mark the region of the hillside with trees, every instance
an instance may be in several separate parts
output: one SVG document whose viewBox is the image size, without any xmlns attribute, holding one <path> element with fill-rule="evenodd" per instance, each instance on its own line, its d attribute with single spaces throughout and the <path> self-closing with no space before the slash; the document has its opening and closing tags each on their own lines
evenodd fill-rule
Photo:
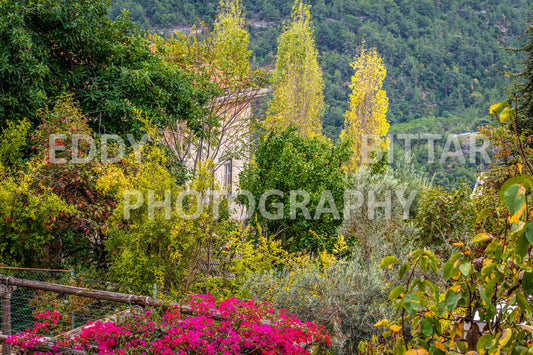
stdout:
<svg viewBox="0 0 533 355">
<path fill-rule="evenodd" d="M 382 0 L 373 1 L 341 0 L 314 0 L 310 2 L 320 63 L 324 72 L 326 110 L 324 118 L 324 132 L 331 137 L 337 137 L 342 129 L 348 101 L 350 79 L 353 72 L 350 66 L 357 48 L 365 41 L 368 48 L 376 47 L 387 69 L 387 74 L 383 86 L 389 98 L 387 118 L 392 124 L 430 117 L 460 117 L 462 124 L 450 128 L 450 132 L 474 131 L 477 125 L 488 122 L 487 105 L 498 101 L 512 82 L 511 73 L 519 73 L 524 56 L 519 52 L 506 52 L 504 48 L 518 48 L 523 41 L 519 37 L 525 31 L 530 2 L 523 0 L 484 1 Z M 135 22 L 146 28 L 171 33 L 175 29 L 204 22 L 208 25 L 212 23 L 218 7 L 218 1 L 181 1 L 173 0 L 149 1 L 115 0 L 109 11 L 111 16 L 117 16 L 123 9 L 127 9 Z M 284 21 L 290 18 L 292 1 L 246 0 L 244 4 L 255 66 L 273 66 L 276 53 L 277 41 Z"/>
</svg>

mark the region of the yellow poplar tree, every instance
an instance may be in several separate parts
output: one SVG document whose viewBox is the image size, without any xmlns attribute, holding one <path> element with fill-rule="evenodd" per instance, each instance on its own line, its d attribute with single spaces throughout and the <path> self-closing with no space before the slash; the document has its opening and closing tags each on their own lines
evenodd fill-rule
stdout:
<svg viewBox="0 0 533 355">
<path fill-rule="evenodd" d="M 202 36 L 196 35 L 197 27 L 193 26 L 189 35 L 184 35 L 176 32 L 174 37 L 165 40 L 156 34 L 150 34 L 150 40 L 154 43 L 153 47 L 154 51 L 160 50 L 166 58 L 168 63 L 176 64 L 182 69 L 190 70 L 211 80 L 215 80 L 223 85 L 227 89 L 237 89 L 248 84 L 252 75 L 249 61 L 252 53 L 248 48 L 249 44 L 249 34 L 245 28 L 245 15 L 242 9 L 241 0 L 222 0 L 219 5 L 217 16 L 214 23 L 213 31 Z"/>
<path fill-rule="evenodd" d="M 356 70 L 352 77 L 350 101 L 349 108 L 345 115 L 345 124 L 340 137 L 348 139 L 351 143 L 353 154 L 348 165 L 348 170 L 353 171 L 370 157 L 368 152 L 364 152 L 365 144 L 368 148 L 377 146 L 384 151 L 387 146 L 386 135 L 390 126 L 386 119 L 386 112 L 388 108 L 388 99 L 385 92 L 382 88 L 383 81 L 386 75 L 386 69 L 376 49 L 367 50 L 363 47 L 351 66 Z"/>
<path fill-rule="evenodd" d="M 245 16 L 242 10 L 242 5 L 240 0 L 222 0 L 220 3 L 218 14 L 214 24 L 213 38 L 214 50 L 213 66 L 219 70 L 224 78 L 227 84 L 236 83 L 242 83 L 248 79 L 250 75 L 250 66 L 249 61 L 252 51 L 248 49 L 249 41 L 249 35 L 245 28 Z"/>
<path fill-rule="evenodd" d="M 278 50 L 277 59 L 273 75 L 273 98 L 268 108 L 265 122 L 266 128 L 279 131 L 294 123 L 300 134 L 310 137 L 320 135 L 322 130 L 321 116 L 324 110 L 323 80 L 321 69 L 318 63 L 318 54 L 314 41 L 313 27 L 309 10 L 310 6 L 306 5 L 300 0 L 296 0 L 293 10 L 292 21 L 285 25 L 284 29 L 278 40 Z"/>
</svg>

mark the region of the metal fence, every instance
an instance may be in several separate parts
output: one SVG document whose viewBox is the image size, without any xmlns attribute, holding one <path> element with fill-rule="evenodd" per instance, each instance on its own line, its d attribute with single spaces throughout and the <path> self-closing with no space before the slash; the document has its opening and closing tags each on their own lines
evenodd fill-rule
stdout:
<svg viewBox="0 0 533 355">
<path fill-rule="evenodd" d="M 38 312 L 40 308 L 48 308 L 45 299 L 50 297 L 44 293 L 40 293 L 36 290 L 21 288 L 16 288 L 11 295 L 11 329 L 13 333 L 24 331 L 25 329 L 32 328 L 35 321 L 34 315 Z M 26 269 L 6 267 L 0 267 L 0 274 L 9 276 L 39 281 L 58 283 L 64 283 L 68 282 L 73 274 L 72 270 L 48 270 Z M 60 302 L 64 300 L 59 299 L 55 302 Z"/>
<path fill-rule="evenodd" d="M 175 295 L 157 290 L 155 283 L 152 289 L 110 283 L 83 277 L 75 274 L 73 270 L 56 270 L 19 268 L 0 266 L 0 316 L 2 320 L 2 330 L 3 336 L 25 331 L 32 328 L 36 320 L 35 316 L 46 311 L 54 311 L 62 315 L 58 323 L 52 330 L 52 334 L 56 334 L 83 326 L 89 321 L 94 321 L 123 311 L 134 304 L 140 304 L 144 306 L 148 303 L 154 306 L 163 304 L 159 298 L 163 298 L 167 302 L 174 302 L 179 298 Z M 4 344 L 2 354 L 10 354 L 10 348 Z M 22 281 L 36 281 L 29 285 L 21 284 Z M 93 297 L 88 297 L 92 289 L 94 293 Z M 99 297 L 103 295 L 112 295 L 108 297 Z M 19 281 L 11 283 L 10 279 Z M 77 292 L 70 290 L 87 290 Z M 59 286 L 66 286 L 62 290 Z"/>
<path fill-rule="evenodd" d="M 3 342 L 1 355 L 11 355 L 11 346 L 4 342 L 8 335 L 32 329 L 37 315 L 46 311 L 60 313 L 59 323 L 49 326 L 48 339 L 35 345 L 30 352 L 59 352 L 63 354 L 86 355 L 86 351 L 53 344 L 56 336 L 69 337 L 79 334 L 89 321 L 104 320 L 115 320 L 133 315 L 148 308 L 154 311 L 162 311 L 176 307 L 182 315 L 195 315 L 193 306 L 175 302 L 177 295 L 165 292 L 159 292 L 154 288 L 150 296 L 148 291 L 128 286 L 87 279 L 76 275 L 69 270 L 47 270 L 0 267 L 0 308 L 1 328 L 0 343 Z M 223 315 L 216 309 L 211 309 L 205 314 L 214 321 L 227 321 L 228 317 Z M 314 340 L 298 344 L 307 349 L 313 345 Z M 265 324 L 273 324 L 266 320 Z"/>
</svg>

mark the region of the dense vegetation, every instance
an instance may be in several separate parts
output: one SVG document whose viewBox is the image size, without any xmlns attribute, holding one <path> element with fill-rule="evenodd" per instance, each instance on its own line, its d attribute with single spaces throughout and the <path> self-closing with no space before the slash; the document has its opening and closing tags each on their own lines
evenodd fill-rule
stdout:
<svg viewBox="0 0 533 355">
<path fill-rule="evenodd" d="M 522 71 L 523 52 L 506 50 L 521 47 L 525 39 L 520 37 L 525 32 L 530 3 L 524 0 L 495 2 L 491 1 L 467 2 L 454 0 L 449 2 L 384 0 L 375 1 L 333 0 L 334 1 L 310 1 L 320 65 L 323 69 L 325 109 L 323 119 L 323 131 L 326 136 L 337 140 L 345 124 L 345 114 L 348 109 L 353 60 L 363 42 L 367 48 L 376 48 L 387 70 L 383 85 L 389 103 L 386 118 L 392 126 L 391 134 L 426 131 L 439 127 L 438 134 L 454 134 L 474 131 L 490 122 L 487 107 L 492 103 L 499 101 L 513 81 L 513 75 Z M 209 26 L 213 21 L 218 5 L 217 0 L 183 2 L 170 0 L 153 2 L 119 0 L 113 2 L 109 12 L 112 17 L 120 15 L 122 9 L 128 9 L 134 21 L 144 27 L 170 35 L 174 30 L 187 31 L 189 27 L 203 21 Z M 253 63 L 259 67 L 273 67 L 278 54 L 276 41 L 292 11 L 292 1 L 244 1 L 253 54 Z M 427 149 L 423 142 L 413 141 L 417 169 L 436 176 L 435 183 L 448 189 L 457 188 L 466 180 L 473 187 L 477 174 L 487 168 L 478 162 L 463 164 L 450 163 L 445 166 L 427 165 L 427 159 L 420 152 Z M 446 142 L 437 142 L 442 148 Z"/>
<path fill-rule="evenodd" d="M 322 1 L 310 1 L 321 66 L 324 70 L 326 113 L 324 117 L 325 133 L 331 137 L 338 137 L 344 122 L 343 116 L 347 109 L 350 78 L 353 73 L 350 65 L 358 47 L 364 39 L 369 47 L 376 47 L 388 70 L 384 86 L 390 101 L 387 117 L 391 123 L 407 122 L 421 117 L 460 117 L 464 123 L 458 130 L 474 131 L 481 118 L 486 118 L 488 104 L 500 101 L 512 79 L 506 72 L 515 73 L 520 72 L 521 53 L 505 52 L 503 48 L 520 47 L 518 36 L 525 32 L 530 2 L 522 0 L 486 1 L 380 0 L 374 1 L 339 0 Z M 201 22 L 212 23 L 218 6 L 218 1 L 145 1 L 115 0 L 110 10 L 111 16 L 118 16 L 123 8 L 128 9 L 135 22 L 146 28 L 170 31 L 177 26 L 190 26 Z M 293 1 L 263 1 L 249 0 L 244 2 L 251 38 L 255 65 L 273 65 L 282 21 L 290 17 Z M 450 130 L 460 134 L 453 126 Z"/>
<path fill-rule="evenodd" d="M 5 2 L 0 3 L 0 12 L 4 14 L 14 14 L 1 23 L 2 36 L 0 40 L 2 51 L 0 73 L 1 77 L 2 101 L 0 112 L 0 124 L 5 125 L 8 120 L 16 120 L 26 117 L 35 125 L 40 123 L 36 114 L 38 110 L 53 101 L 55 97 L 66 91 L 71 91 L 82 108 L 89 116 L 93 128 L 99 132 L 130 132 L 138 127 L 137 123 L 129 118 L 136 109 L 148 112 L 159 123 L 171 122 L 179 117 L 187 121 L 193 128 L 202 111 L 196 103 L 208 101 L 208 91 L 195 91 L 192 85 L 192 77 L 176 66 L 164 65 L 161 57 L 154 56 L 142 31 L 126 17 L 113 21 L 107 16 L 105 3 L 96 2 L 85 8 L 77 3 L 64 4 L 56 0 L 46 6 L 42 5 Z"/>
<path fill-rule="evenodd" d="M 284 353 L 308 354 L 308 342 L 318 342 L 315 353 L 410 354 L 496 353 L 529 354 L 533 348 L 533 225 L 531 207 L 533 192 L 533 155 L 530 112 L 531 74 L 526 69 L 520 86 L 507 86 L 510 78 L 497 70 L 518 68 L 518 53 L 497 54 L 497 46 L 513 42 L 526 12 L 523 2 L 481 3 L 386 2 L 315 3 L 315 39 L 309 31 L 308 12 L 294 12 L 277 44 L 299 59 L 277 62 L 278 102 L 305 103 L 296 110 L 301 119 L 288 122 L 283 115 L 267 125 L 255 116 L 226 127 L 236 116 L 231 108 L 263 85 L 267 73 L 252 69 L 249 60 L 260 66 L 274 59 L 271 45 L 279 26 L 268 24 L 248 35 L 239 1 L 228 1 L 217 7 L 209 3 L 116 3 L 109 11 L 128 5 L 143 26 L 160 27 L 216 16 L 212 32 L 170 38 L 139 30 L 129 18 L 108 19 L 104 0 L 83 8 L 82 1 L 42 0 L 28 4 L 7 0 L 0 4 L 0 41 L 6 49 L 0 67 L 0 264 L 24 267 L 74 268 L 78 275 L 134 286 L 148 296 L 154 283 L 173 294 L 172 301 L 190 300 L 194 313 L 191 317 L 173 311 L 96 325 L 83 331 L 79 340 L 110 351 L 135 353 L 149 343 L 158 349 L 219 354 Z M 389 127 L 383 116 L 389 106 L 390 133 L 439 134 L 472 130 L 476 118 L 490 124 L 471 135 L 441 137 L 443 146 L 434 148 L 433 168 L 423 168 L 418 158 L 429 160 L 429 141 L 412 146 L 417 161 L 409 163 L 402 149 L 390 149 L 385 138 Z M 432 183 L 447 185 L 471 174 L 465 166 L 476 146 L 462 147 L 467 137 L 482 137 L 495 147 L 490 165 L 474 154 L 472 165 L 484 164 L 483 184 L 473 191 L 466 182 L 449 191 Z M 14 336 L 10 341 L 25 347 L 38 342 L 47 324 L 62 316 L 48 296 L 34 299 L 27 307 L 48 312 L 32 331 Z M 315 42 L 321 53 L 327 92 L 338 89 L 340 105 L 331 105 L 320 123 L 321 84 L 308 91 L 296 84 L 307 78 L 320 78 L 314 50 Z M 222 189 L 213 172 L 229 159 L 251 154 L 239 175 L 242 191 Z M 272 20 L 289 16 L 289 4 L 249 3 L 249 20 Z M 364 163 L 364 149 L 355 148 L 362 133 L 374 133 L 378 144 L 371 164 Z M 533 67 L 533 38 L 526 37 L 526 68 Z M 508 100 L 489 106 L 488 101 L 502 101 L 507 88 L 512 89 Z M 240 220 L 231 213 L 247 203 Z M 334 123 L 346 113 L 346 128 Z M 355 48 L 365 37 L 368 51 Z M 219 155 L 207 155 L 206 151 L 228 149 Z M 60 346 L 82 346 L 67 339 Z M 298 0 L 294 9 L 308 9 Z M 222 144 L 222 136 L 237 136 Z M 248 51 L 250 37 L 256 52 Z"/>
</svg>

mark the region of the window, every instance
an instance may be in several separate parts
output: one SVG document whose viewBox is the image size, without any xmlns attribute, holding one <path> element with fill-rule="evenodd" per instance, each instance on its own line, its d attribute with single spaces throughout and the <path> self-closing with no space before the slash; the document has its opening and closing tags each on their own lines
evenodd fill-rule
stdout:
<svg viewBox="0 0 533 355">
<path fill-rule="evenodd" d="M 228 192 L 231 192 L 232 182 L 232 160 L 229 160 L 224 163 L 224 167 L 223 174 L 224 172 L 223 181 L 224 187 L 227 188 Z"/>
</svg>

